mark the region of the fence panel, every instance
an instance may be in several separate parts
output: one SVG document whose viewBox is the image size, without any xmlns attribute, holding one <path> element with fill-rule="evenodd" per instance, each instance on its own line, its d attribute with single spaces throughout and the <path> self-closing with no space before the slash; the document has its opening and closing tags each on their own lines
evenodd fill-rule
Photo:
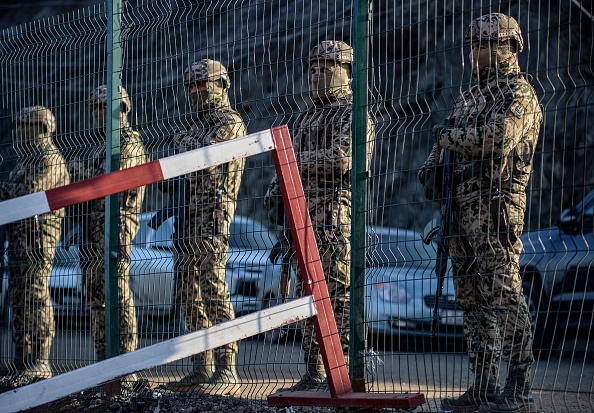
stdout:
<svg viewBox="0 0 594 413">
<path fill-rule="evenodd" d="M 312 136 L 322 140 L 337 121 L 308 119 L 328 103 L 317 95 L 308 55 L 324 40 L 339 40 L 355 47 L 349 77 L 353 79 L 354 115 L 362 101 L 371 122 L 353 118 L 358 135 L 344 135 L 360 147 L 353 150 L 353 179 L 324 187 L 331 214 L 334 192 L 356 190 L 339 202 L 347 220 L 340 223 L 345 233 L 352 223 L 350 266 L 327 266 L 351 273 L 351 305 L 337 292 L 337 317 L 345 342 L 350 326 L 350 365 L 355 385 L 372 392 L 421 392 L 428 398 L 423 411 L 440 411 L 442 398 L 459 396 L 473 381 L 463 336 L 463 313 L 456 298 L 450 269 L 440 303 L 441 322 L 437 339 L 430 336 L 436 290 L 436 248 L 419 240 L 428 222 L 440 218 L 439 203 L 428 201 L 417 177 L 434 144 L 434 126 L 443 123 L 459 94 L 475 85 L 464 32 L 474 18 L 496 11 L 516 18 L 525 43 L 518 62 L 539 100 L 544 115 L 528 184 L 519 267 L 522 287 L 532 317 L 533 343 L 532 388 L 542 411 L 593 411 L 594 368 L 591 342 L 594 284 L 591 280 L 594 176 L 589 165 L 593 136 L 589 121 L 593 103 L 592 41 L 593 11 L 590 2 L 516 2 L 452 0 L 436 4 L 411 0 L 397 4 L 383 0 L 347 2 L 297 0 L 292 2 L 220 0 L 213 2 L 135 0 L 121 2 L 122 85 L 127 95 L 107 97 L 127 113 L 128 124 L 120 124 L 122 169 L 204 144 L 288 123 L 303 157 Z M 272 265 L 268 257 L 283 236 L 282 225 L 272 224 L 264 201 L 275 171 L 269 154 L 261 154 L 204 175 L 154 185 L 119 195 L 120 221 L 119 289 L 120 351 L 131 351 L 230 317 L 229 300 L 219 300 L 214 293 L 229 294 L 235 316 L 280 303 L 281 260 Z M 11 9 L 1 21 L 0 72 L 0 163 L 1 201 L 17 196 L 3 183 L 18 180 L 11 171 L 22 170 L 21 179 L 29 182 L 40 169 L 38 147 L 19 144 L 15 117 L 23 108 L 41 105 L 50 109 L 55 119 L 54 148 L 40 147 L 52 156 L 47 168 L 66 164 L 72 183 L 105 170 L 105 131 L 95 105 L 104 103 L 96 89 L 112 75 L 107 64 L 107 27 L 110 20 L 105 1 L 87 6 L 64 6 L 33 22 L 16 25 Z M 44 355 L 43 336 L 53 343 L 47 360 L 54 376 L 106 357 L 103 290 L 104 204 L 100 201 L 67 208 L 64 215 L 41 220 L 62 235 L 49 273 L 48 256 L 31 257 L 40 227 L 32 220 L 6 231 L 13 249 L 4 254 L 0 300 L 0 364 L 5 368 L 3 385 L 9 388 L 27 383 L 15 362 L 19 346 Z M 266 396 L 280 388 L 293 386 L 305 373 L 302 326 L 296 325 L 237 343 L 238 397 L 263 410 Z M 226 111 L 227 129 L 211 136 L 204 132 L 219 120 L 197 114 L 196 106 L 207 94 L 190 95 L 183 71 L 205 58 L 223 63 L 227 74 L 211 84 L 210 98 L 226 87 L 232 112 Z M 140 373 L 153 390 L 188 375 L 200 360 L 189 358 Z M 44 305 L 8 290 L 33 279 L 35 273 L 42 291 L 49 291 L 54 315 L 42 317 Z M 190 278 L 220 277 L 209 292 Z M 318 176 L 304 174 L 306 191 L 320 190 Z M 175 404 L 185 403 L 176 391 L 158 390 Z M 163 223 L 155 230 L 148 225 L 158 212 Z M 215 353 L 220 358 L 235 351 L 233 345 Z M 332 164 L 327 152 L 318 158 L 322 166 Z M 320 249 L 334 245 L 331 230 Z M 313 205 L 324 196 L 309 192 L 314 217 Z M 500 384 L 505 382 L 506 363 L 501 364 Z M 58 171 L 47 185 L 61 184 Z M 298 279 L 292 270 L 292 299 Z M 34 364 L 33 373 L 48 366 Z M 204 396 L 188 393 L 194 402 Z M 14 235 L 25 234 L 21 245 Z M 184 240 L 174 236 L 185 230 Z"/>
</svg>

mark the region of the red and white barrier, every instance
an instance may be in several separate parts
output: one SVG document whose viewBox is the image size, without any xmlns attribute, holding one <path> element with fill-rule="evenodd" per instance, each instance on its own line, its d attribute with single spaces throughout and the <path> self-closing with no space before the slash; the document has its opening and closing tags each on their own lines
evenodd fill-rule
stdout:
<svg viewBox="0 0 594 413">
<path fill-rule="evenodd" d="M 50 379 L 41 381 L 0 394 L 0 412 L 9 413 L 22 411 L 113 380 L 119 377 L 175 361 L 217 347 L 253 336 L 272 329 L 314 316 L 315 312 L 312 296 L 305 296 L 299 299 L 243 316 L 227 322 L 221 323 L 207 329 L 203 329 L 161 342 L 71 371 L 61 374 Z"/>
<path fill-rule="evenodd" d="M 246 157 L 275 149 L 271 130 L 266 130 L 239 138 L 214 145 L 179 154 L 130 168 L 121 170 L 56 188 L 0 202 L 0 225 L 2 225 L 72 205 L 104 197 L 124 191 L 182 175 L 202 169 L 228 162 L 234 159 Z"/>
</svg>

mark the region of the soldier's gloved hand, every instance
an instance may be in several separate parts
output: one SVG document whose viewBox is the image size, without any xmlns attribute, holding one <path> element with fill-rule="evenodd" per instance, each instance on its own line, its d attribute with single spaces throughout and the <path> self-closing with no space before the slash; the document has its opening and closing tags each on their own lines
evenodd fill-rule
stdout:
<svg viewBox="0 0 594 413">
<path fill-rule="evenodd" d="M 442 133 L 443 133 L 446 127 L 444 124 L 440 123 L 439 123 L 433 127 L 433 141 L 434 139 L 435 143 L 438 143 Z"/>
<path fill-rule="evenodd" d="M 277 242 L 273 247 L 269 256 L 269 260 L 274 264 L 276 264 L 279 258 L 282 256 L 283 246 L 281 241 L 277 241 Z"/>
<path fill-rule="evenodd" d="M 438 143 L 440 139 L 442 134 L 450 128 L 450 126 L 449 125 L 440 123 L 440 124 L 435 125 L 433 128 L 433 137 L 435 142 Z"/>
<path fill-rule="evenodd" d="M 437 124 L 433 127 L 433 136 L 436 143 L 438 143 L 441 137 L 441 135 L 456 124 L 456 119 L 454 118 L 448 118 L 441 123 Z"/>
</svg>

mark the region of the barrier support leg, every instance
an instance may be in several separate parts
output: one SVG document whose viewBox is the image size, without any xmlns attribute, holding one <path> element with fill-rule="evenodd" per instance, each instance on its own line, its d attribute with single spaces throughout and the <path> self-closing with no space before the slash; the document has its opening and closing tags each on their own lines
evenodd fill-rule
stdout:
<svg viewBox="0 0 594 413">
<path fill-rule="evenodd" d="M 287 126 L 283 125 L 272 129 L 272 134 L 275 147 L 272 154 L 281 190 L 297 258 L 302 276 L 305 293 L 313 297 L 316 314 L 313 318 L 315 331 L 328 380 L 329 392 L 307 392 L 280 391 L 268 396 L 268 404 L 276 406 L 305 405 L 310 406 L 355 407 L 415 408 L 426 401 L 421 393 L 409 394 L 361 393 L 353 392 L 333 311 L 309 212 L 289 132 Z"/>
</svg>

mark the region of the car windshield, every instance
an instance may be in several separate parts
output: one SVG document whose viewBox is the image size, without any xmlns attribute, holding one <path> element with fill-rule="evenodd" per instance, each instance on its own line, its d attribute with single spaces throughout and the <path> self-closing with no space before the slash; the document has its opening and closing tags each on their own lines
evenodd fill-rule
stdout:
<svg viewBox="0 0 594 413">
<path fill-rule="evenodd" d="M 174 231 L 173 226 L 174 222 L 172 217 L 166 220 L 155 230 L 147 226 L 152 216 L 141 216 L 139 229 L 132 243 L 136 245 L 147 248 L 172 248 L 172 235 Z"/>
<path fill-rule="evenodd" d="M 66 249 L 64 248 L 61 242 L 57 245 L 53 261 L 53 266 L 64 266 L 75 265 L 78 260 L 78 255 L 77 251 L 79 246 L 73 245 Z"/>
<path fill-rule="evenodd" d="M 389 228 L 373 227 L 368 229 L 367 234 L 367 267 L 388 266 L 427 266 L 431 261 L 436 259 L 436 248 L 433 242 L 428 245 L 424 244 L 419 233 L 417 232 L 400 228 Z"/>
<path fill-rule="evenodd" d="M 253 219 L 241 216 L 236 216 L 232 222 L 230 228 L 230 237 L 229 242 L 231 248 L 261 250 L 271 249 L 276 242 L 276 238 L 262 225 Z M 141 217 L 141 224 L 138 232 L 134 240 L 134 244 L 148 248 L 172 248 L 172 235 L 174 231 L 174 223 L 173 218 L 166 219 L 156 231 L 147 226 L 150 216 L 148 217 Z"/>
<path fill-rule="evenodd" d="M 256 221 L 245 217 L 237 217 L 231 222 L 230 233 L 230 248 L 263 250 L 272 248 L 276 242 L 276 240 L 270 232 L 266 228 Z"/>
<path fill-rule="evenodd" d="M 78 261 L 78 242 L 80 239 L 80 230 L 78 225 L 70 222 L 64 224 L 63 229 L 63 235 L 62 240 L 58 242 L 53 260 L 53 266 L 68 266 L 75 265 Z"/>
</svg>

